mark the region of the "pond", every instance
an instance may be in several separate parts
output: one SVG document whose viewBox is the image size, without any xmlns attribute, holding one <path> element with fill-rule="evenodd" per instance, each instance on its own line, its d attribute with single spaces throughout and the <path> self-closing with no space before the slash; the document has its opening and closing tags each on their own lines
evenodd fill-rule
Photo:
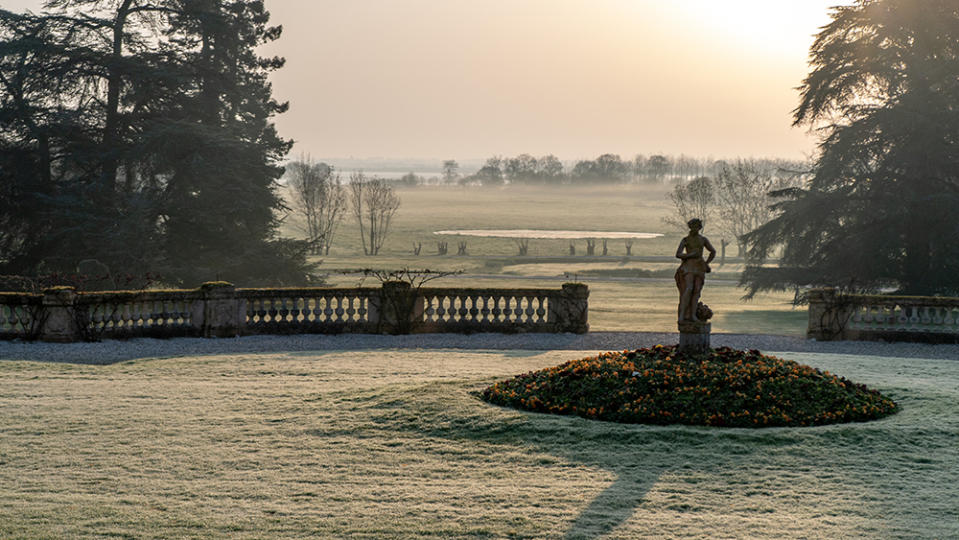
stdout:
<svg viewBox="0 0 959 540">
<path fill-rule="evenodd" d="M 449 235 L 500 238 L 543 239 L 590 239 L 594 238 L 607 239 L 651 239 L 660 237 L 664 235 L 657 233 L 614 231 L 551 230 L 519 229 L 505 229 L 501 230 L 489 229 L 473 229 L 471 230 L 449 230 L 437 231 L 432 234 L 439 235 Z"/>
</svg>

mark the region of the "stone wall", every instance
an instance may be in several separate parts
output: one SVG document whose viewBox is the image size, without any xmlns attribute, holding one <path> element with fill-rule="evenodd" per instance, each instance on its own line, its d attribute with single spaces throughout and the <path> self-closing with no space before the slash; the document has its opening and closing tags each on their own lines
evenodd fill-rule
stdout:
<svg viewBox="0 0 959 540">
<path fill-rule="evenodd" d="M 809 298 L 808 337 L 823 341 L 836 340 L 862 340 L 911 341 L 937 343 L 959 343 L 959 298 L 906 296 L 864 295 L 843 294 L 831 287 L 810 291 Z"/>
<path fill-rule="evenodd" d="M 55 288 L 40 295 L 0 293 L 0 339 L 38 339 L 57 342 L 88 341 L 113 338 L 194 336 L 203 337 L 225 337 L 260 334 L 348 333 L 505 332 L 563 332 L 584 333 L 588 331 L 588 288 L 581 284 L 564 284 L 561 289 L 508 289 L 414 288 L 404 282 L 389 282 L 378 288 L 309 288 L 239 289 L 228 283 L 214 282 L 192 290 L 78 293 L 73 288 Z"/>
</svg>

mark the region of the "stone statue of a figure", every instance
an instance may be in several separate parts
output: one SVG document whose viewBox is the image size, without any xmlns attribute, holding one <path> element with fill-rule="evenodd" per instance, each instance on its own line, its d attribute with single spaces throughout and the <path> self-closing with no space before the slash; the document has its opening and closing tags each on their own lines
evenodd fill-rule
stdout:
<svg viewBox="0 0 959 540">
<path fill-rule="evenodd" d="M 707 238 L 699 233 L 704 226 L 700 219 L 694 218 L 687 222 L 689 229 L 689 234 L 681 240 L 676 253 L 676 258 L 681 259 L 681 264 L 675 275 L 676 282 L 680 293 L 680 298 L 678 310 L 678 322 L 690 321 L 698 322 L 697 309 L 705 279 L 705 275 L 711 271 L 709 264 L 715 257 L 716 251 Z M 708 258 L 704 259 L 703 254 L 704 249 L 709 252 Z"/>
</svg>

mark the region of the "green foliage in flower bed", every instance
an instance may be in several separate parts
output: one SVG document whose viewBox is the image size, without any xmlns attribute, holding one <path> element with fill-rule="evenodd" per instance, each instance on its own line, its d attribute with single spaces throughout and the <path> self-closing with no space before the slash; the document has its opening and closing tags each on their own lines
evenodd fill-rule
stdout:
<svg viewBox="0 0 959 540">
<path fill-rule="evenodd" d="M 552 368 L 520 375 L 494 384 L 483 391 L 482 397 L 490 403 L 538 412 L 581 416 L 586 418 L 626 423 L 699 425 L 737 427 L 806 426 L 873 420 L 898 412 L 898 405 L 878 392 L 823 371 L 791 361 L 763 355 L 759 352 L 720 348 L 705 356 L 688 356 L 677 353 L 676 348 L 659 345 L 653 348 L 608 353 L 569 362 Z"/>
</svg>

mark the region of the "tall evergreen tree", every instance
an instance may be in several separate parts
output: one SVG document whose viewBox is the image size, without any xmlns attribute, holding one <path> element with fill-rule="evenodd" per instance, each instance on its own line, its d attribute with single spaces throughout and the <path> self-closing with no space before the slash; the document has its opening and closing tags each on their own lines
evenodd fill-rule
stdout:
<svg viewBox="0 0 959 540">
<path fill-rule="evenodd" d="M 274 181 L 284 172 L 278 163 L 289 150 L 292 143 L 279 137 L 270 119 L 288 108 L 273 99 L 268 73 L 283 66 L 283 59 L 258 57 L 255 47 L 279 38 L 281 28 L 267 26 L 269 15 L 260 1 L 227 0 L 180 0 L 180 12 L 171 19 L 171 29 L 178 34 L 177 44 L 190 52 L 183 64 L 193 86 L 179 104 L 183 114 L 174 125 L 180 135 L 170 150 L 176 154 L 164 208 L 167 249 L 185 255 L 179 260 L 169 261 L 178 274 L 198 280 L 215 273 L 222 278 L 245 275 L 247 280 L 255 277 L 249 273 L 270 275 L 284 282 L 297 281 L 297 267 L 277 265 L 291 252 L 306 252 L 306 246 L 290 241 L 273 240 L 277 226 L 275 210 L 284 209 Z"/>
<path fill-rule="evenodd" d="M 8 194 L 30 201 L 6 236 L 0 236 L 0 266 L 20 273 L 75 269 L 79 260 L 96 259 L 119 272 L 158 271 L 174 282 L 189 285 L 216 278 L 255 283 L 302 281 L 305 275 L 305 246 L 277 239 L 276 210 L 283 209 L 275 181 L 283 171 L 278 165 L 291 144 L 278 136 L 271 119 L 287 107 L 274 101 L 267 77 L 283 60 L 256 56 L 255 47 L 278 38 L 281 29 L 268 26 L 269 15 L 260 1 L 214 0 L 52 0 L 41 15 L 0 13 L 0 86 L 0 175 L 17 177 L 0 195 L 0 214 L 6 215 Z"/>
<path fill-rule="evenodd" d="M 795 111 L 795 124 L 820 128 L 823 136 L 812 180 L 806 188 L 780 191 L 787 199 L 777 204 L 778 217 L 746 236 L 753 256 L 765 257 L 781 249 L 780 267 L 749 266 L 743 280 L 752 294 L 759 290 L 811 285 L 832 285 L 858 290 L 895 290 L 908 294 L 956 293 L 959 289 L 959 222 L 954 213 L 959 204 L 959 11 L 954 0 L 860 0 L 851 6 L 834 8 L 831 21 L 816 38 L 811 50 L 812 71 L 803 83 L 800 105 Z"/>
</svg>

